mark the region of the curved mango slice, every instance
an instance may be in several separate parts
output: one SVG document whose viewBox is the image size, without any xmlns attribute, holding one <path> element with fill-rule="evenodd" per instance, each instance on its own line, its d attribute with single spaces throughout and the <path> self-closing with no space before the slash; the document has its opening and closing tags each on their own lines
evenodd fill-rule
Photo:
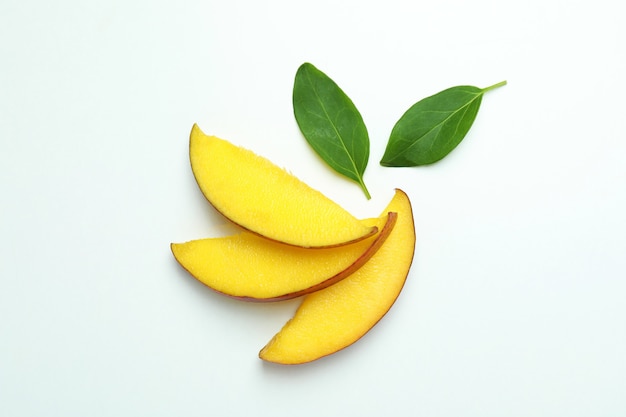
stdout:
<svg viewBox="0 0 626 417">
<path fill-rule="evenodd" d="M 398 219 L 394 228 L 384 244 L 369 261 L 349 277 L 323 290 L 307 295 L 293 317 L 259 353 L 260 358 L 267 361 L 283 364 L 299 364 L 309 362 L 334 353 L 354 343 L 372 328 L 389 310 L 397 298 L 403 286 L 412 263 L 415 245 L 414 225 L 411 206 L 408 197 L 404 192 L 398 190 L 385 211 L 398 212 Z"/>
<path fill-rule="evenodd" d="M 350 275 L 368 261 L 388 237 L 396 222 L 397 213 L 390 213 L 377 219 L 372 219 L 371 223 L 378 226 L 381 231 L 376 235 L 352 244 L 334 248 L 310 249 L 287 245 L 272 241 L 244 231 L 237 235 L 220 238 L 201 239 L 179 244 L 172 244 L 171 249 L 178 262 L 194 277 L 217 292 L 236 298 L 248 301 L 279 301 L 293 298 L 328 287 Z"/>
<path fill-rule="evenodd" d="M 190 133 L 190 156 L 192 171 L 201 190 L 207 199 L 216 209 L 233 222 L 254 233 L 279 242 L 302 247 L 332 247 L 354 242 L 375 234 L 378 230 L 364 221 L 357 219 L 333 201 L 268 160 L 222 139 L 204 134 L 196 124 Z"/>
</svg>

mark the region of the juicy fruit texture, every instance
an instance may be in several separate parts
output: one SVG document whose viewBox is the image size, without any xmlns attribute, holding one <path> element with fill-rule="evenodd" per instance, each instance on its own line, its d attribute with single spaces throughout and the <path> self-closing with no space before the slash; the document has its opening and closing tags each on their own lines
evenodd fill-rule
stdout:
<svg viewBox="0 0 626 417">
<path fill-rule="evenodd" d="M 201 190 L 209 202 L 221 213 L 235 223 L 252 232 L 276 241 L 303 247 L 333 247 L 361 240 L 376 233 L 377 229 L 369 225 L 365 221 L 357 219 L 337 204 L 284 170 L 250 151 L 213 136 L 208 136 L 202 132 L 198 126 L 194 124 L 190 136 L 190 158 L 193 173 Z"/>
<path fill-rule="evenodd" d="M 276 301 L 294 298 L 329 286 L 348 276 L 368 261 L 386 240 L 395 225 L 397 213 L 389 213 L 377 219 L 370 219 L 371 223 L 379 228 L 380 232 L 373 236 L 355 243 L 334 248 L 312 249 L 298 247 L 275 242 L 245 231 L 233 236 L 196 240 L 180 244 L 172 244 L 171 249 L 178 262 L 195 278 L 216 291 L 229 296 L 249 301 Z"/>
<path fill-rule="evenodd" d="M 336 352 L 354 343 L 366 333 L 386 314 L 397 298 L 403 286 L 412 263 L 415 245 L 414 225 L 410 201 L 404 192 L 396 189 L 396 194 L 384 212 L 398 212 L 398 218 L 395 226 L 385 243 L 368 262 L 353 274 L 332 286 L 306 296 L 293 317 L 259 353 L 260 358 L 267 361 L 283 364 L 299 364 L 309 362 Z"/>
</svg>

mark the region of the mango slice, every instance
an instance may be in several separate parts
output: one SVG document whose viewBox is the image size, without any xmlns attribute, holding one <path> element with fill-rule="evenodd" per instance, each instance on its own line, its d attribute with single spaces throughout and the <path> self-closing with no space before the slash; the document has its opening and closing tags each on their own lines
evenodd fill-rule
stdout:
<svg viewBox="0 0 626 417">
<path fill-rule="evenodd" d="M 335 247 L 360 240 L 377 233 L 376 227 L 354 217 L 336 203 L 268 160 L 222 139 L 204 134 L 196 124 L 190 134 L 190 156 L 192 171 L 201 190 L 207 199 L 216 209 L 233 222 L 252 232 L 273 240 L 301 247 Z"/>
<path fill-rule="evenodd" d="M 398 218 L 395 226 L 385 243 L 370 260 L 353 274 L 332 286 L 306 296 L 293 317 L 272 339 L 259 353 L 259 357 L 266 361 L 282 364 L 298 364 L 310 362 L 338 351 L 354 343 L 370 330 L 389 310 L 397 298 L 403 286 L 412 263 L 415 245 L 414 225 L 411 206 L 407 195 L 399 189 L 385 211 L 398 213 Z"/>
<path fill-rule="evenodd" d="M 194 277 L 215 291 L 238 299 L 261 302 L 286 300 L 328 287 L 350 275 L 368 261 L 387 239 L 396 222 L 397 213 L 389 213 L 377 219 L 371 219 L 371 223 L 378 226 L 380 230 L 376 235 L 355 243 L 334 248 L 310 249 L 287 245 L 272 241 L 244 231 L 237 235 L 220 238 L 201 239 L 179 244 L 172 244 L 171 249 L 178 262 Z"/>
</svg>

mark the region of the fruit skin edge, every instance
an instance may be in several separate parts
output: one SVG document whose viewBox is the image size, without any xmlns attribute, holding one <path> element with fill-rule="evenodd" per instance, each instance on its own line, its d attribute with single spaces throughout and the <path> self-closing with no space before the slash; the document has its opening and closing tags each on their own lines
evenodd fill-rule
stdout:
<svg viewBox="0 0 626 417">
<path fill-rule="evenodd" d="M 260 351 L 258 356 L 265 362 L 280 365 L 296 366 L 313 362 L 341 351 L 357 342 L 373 329 L 390 310 L 397 300 L 402 291 L 414 260 L 415 252 L 415 232 L 412 206 L 410 200 L 404 191 L 396 188 L 396 193 L 402 193 L 407 201 L 409 210 L 408 213 L 411 217 L 411 224 L 413 240 L 411 255 L 409 259 L 408 258 L 407 268 L 399 288 L 397 292 L 386 309 L 372 324 L 369 328 L 356 338 L 345 345 L 335 350 L 308 360 L 297 362 L 282 362 L 268 359 L 263 356 L 264 351 L 268 348 L 281 333 L 283 329 L 289 325 L 292 320 L 296 317 L 306 298 L 302 302 L 291 319 L 287 321 L 281 330 L 273 336 L 273 337 Z"/>
<path fill-rule="evenodd" d="M 234 295 L 223 291 L 217 290 L 198 278 L 179 261 L 178 263 L 193 277 L 202 284 L 218 294 L 242 301 L 261 303 L 277 302 L 290 300 L 299 297 L 324 289 L 348 277 L 356 271 L 362 266 L 374 255 L 387 239 L 396 224 L 397 218 L 397 213 L 393 212 L 389 212 L 385 224 L 376 237 L 374 241 L 355 261 L 343 270 L 336 274 L 312 286 L 296 291 L 272 297 L 264 298 L 249 296 Z M 169 245 L 175 258 L 174 243 Z M 310 250 L 315 250 L 318 248 L 307 248 Z"/>
<path fill-rule="evenodd" d="M 261 233 L 233 219 L 226 213 L 216 205 L 206 193 L 204 188 L 206 187 L 205 183 L 201 178 L 196 170 L 194 162 L 194 155 L 192 149 L 192 144 L 198 136 L 207 139 L 213 138 L 226 143 L 234 148 L 244 152 L 253 154 L 257 157 L 265 161 L 278 170 L 284 171 L 266 158 L 259 155 L 247 149 L 235 145 L 225 140 L 205 134 L 197 124 L 193 124 L 190 136 L 190 160 L 194 177 L 202 193 L 211 206 L 225 218 L 234 224 L 249 232 L 257 235 L 280 243 L 312 249 L 319 248 L 328 248 L 337 247 L 357 242 L 372 236 L 379 232 L 376 226 L 369 227 L 369 232 L 352 239 L 331 244 L 317 245 L 300 244 L 281 240 Z M 291 174 L 286 173 L 297 182 L 302 184 L 309 190 L 317 194 L 321 197 L 340 209 L 347 214 L 349 213 L 318 190 L 314 189 L 302 181 Z M 353 219 L 358 222 L 357 218 Z"/>
</svg>

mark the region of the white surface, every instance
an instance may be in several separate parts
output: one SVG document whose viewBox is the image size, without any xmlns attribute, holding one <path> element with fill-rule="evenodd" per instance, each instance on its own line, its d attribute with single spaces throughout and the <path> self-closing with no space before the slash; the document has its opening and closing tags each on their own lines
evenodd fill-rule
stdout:
<svg viewBox="0 0 626 417">
<path fill-rule="evenodd" d="M 544 0 L 505 3 L 492 1 L 192 1 L 1 1 L 0 12 L 0 416 L 406 416 L 622 416 L 626 414 L 626 246 L 625 7 L 622 1 L 567 2 Z M 395 186 L 405 189 L 413 201 L 417 235 L 416 259 L 403 293 L 388 315 L 357 344 L 333 356 L 305 366 L 283 368 L 262 363 L 256 353 L 292 314 L 298 302 L 258 306 L 223 299 L 195 282 L 173 260 L 168 243 L 218 234 L 224 223 L 199 194 L 187 160 L 188 132 L 195 121 L 206 131 L 252 149 L 287 168 L 361 217 L 375 215 L 385 206 Z M 371 133 L 372 152 L 365 179 L 374 198 L 367 202 L 357 186 L 336 176 L 319 161 L 299 134 L 291 109 L 291 87 L 298 65 L 310 60 L 339 83 L 360 109 Z M 416 100 L 456 84 L 489 85 L 504 79 L 510 84 L 485 96 L 478 118 L 464 142 L 446 160 L 425 169 L 391 169 L 378 166 L 393 123 Z"/>
</svg>

